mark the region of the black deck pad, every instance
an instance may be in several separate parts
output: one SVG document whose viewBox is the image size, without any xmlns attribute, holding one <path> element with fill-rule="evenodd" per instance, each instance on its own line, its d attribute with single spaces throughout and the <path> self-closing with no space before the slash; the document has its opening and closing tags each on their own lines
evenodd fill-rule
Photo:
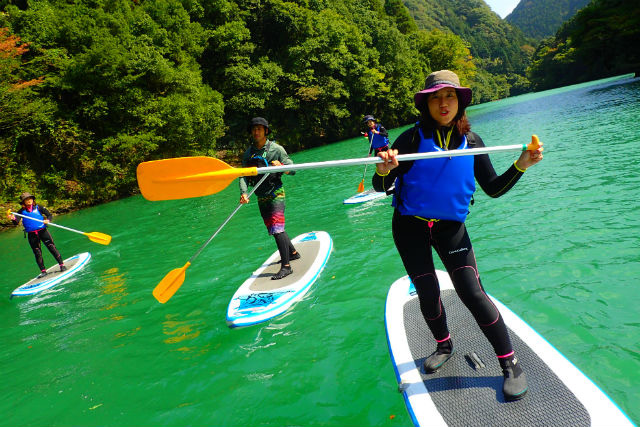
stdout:
<svg viewBox="0 0 640 427">
<path fill-rule="evenodd" d="M 503 375 L 493 349 L 470 313 L 453 290 L 443 290 L 441 294 L 454 347 L 454 356 L 434 374 L 425 374 L 421 364 L 435 349 L 436 344 L 422 316 L 417 298 L 412 299 L 404 306 L 404 321 L 412 356 L 422 375 L 423 380 L 435 405 L 449 426 L 509 426 L 561 426 L 574 427 L 591 425 L 588 411 L 566 386 L 534 351 L 509 328 L 509 333 L 518 359 L 526 374 L 529 387 L 527 395 L 520 401 L 506 402 L 502 391 Z M 473 352 L 477 354 L 485 366 L 477 368 L 464 356 Z"/>
</svg>

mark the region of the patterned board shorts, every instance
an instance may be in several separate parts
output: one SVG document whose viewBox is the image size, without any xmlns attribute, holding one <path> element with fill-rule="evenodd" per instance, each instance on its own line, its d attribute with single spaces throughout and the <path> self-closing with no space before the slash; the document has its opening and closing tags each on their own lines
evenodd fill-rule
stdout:
<svg viewBox="0 0 640 427">
<path fill-rule="evenodd" d="M 258 206 L 269 235 L 280 233 L 285 231 L 285 217 L 284 213 L 285 209 L 285 192 L 283 187 L 266 196 L 260 196 L 258 199 Z"/>
</svg>

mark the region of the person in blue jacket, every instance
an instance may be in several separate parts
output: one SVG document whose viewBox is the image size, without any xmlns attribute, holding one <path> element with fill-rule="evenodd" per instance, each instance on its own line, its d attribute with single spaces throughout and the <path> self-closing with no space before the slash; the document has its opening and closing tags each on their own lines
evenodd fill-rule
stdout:
<svg viewBox="0 0 640 427">
<path fill-rule="evenodd" d="M 528 168 L 542 161 L 542 147 L 534 151 L 526 151 L 501 175 L 497 175 L 487 154 L 471 156 L 458 156 L 410 161 L 399 163 L 395 155 L 420 152 L 464 150 L 469 148 L 485 146 L 481 138 L 472 131 L 464 109 L 471 103 L 471 88 L 462 87 L 456 74 L 446 69 L 429 74 L 424 89 L 414 95 L 415 106 L 422 114 L 416 126 L 403 132 L 388 151 L 377 153 L 384 162 L 378 163 L 372 181 L 375 190 L 384 191 L 395 183 L 393 206 L 392 232 L 395 244 L 408 274 L 416 288 L 423 317 L 435 340 L 436 349 L 423 363 L 425 372 L 431 373 L 441 368 L 453 354 L 454 346 L 447 324 L 446 313 L 440 299 L 440 289 L 435 270 L 432 249 L 436 251 L 447 271 L 459 297 L 472 314 L 483 333 L 492 345 L 504 375 L 503 393 L 506 400 L 517 400 L 524 397 L 528 389 L 525 373 L 518 362 L 503 319 L 498 309 L 487 296 L 480 278 L 476 258 L 465 224 L 477 180 L 485 193 L 494 198 L 500 197 L 512 188 Z"/>
<path fill-rule="evenodd" d="M 377 121 L 373 115 L 365 115 L 362 122 L 367 126 L 367 131 L 362 133 L 369 143 L 370 144 L 369 155 L 375 151 L 376 154 L 381 151 L 387 151 L 389 142 L 387 130 L 380 124 Z"/>
<path fill-rule="evenodd" d="M 37 278 L 41 278 L 47 275 L 41 248 L 41 241 L 46 246 L 58 263 L 60 267 L 60 271 L 65 271 L 66 267 L 60 254 L 55 245 L 52 237 L 47 228 L 47 224 L 51 221 L 52 215 L 44 206 L 35 203 L 35 197 L 26 191 L 20 197 L 21 209 L 16 213 L 30 218 L 23 218 L 9 213 L 8 217 L 15 225 L 19 224 L 21 220 L 30 245 L 34 253 L 36 262 L 41 271 Z"/>
</svg>

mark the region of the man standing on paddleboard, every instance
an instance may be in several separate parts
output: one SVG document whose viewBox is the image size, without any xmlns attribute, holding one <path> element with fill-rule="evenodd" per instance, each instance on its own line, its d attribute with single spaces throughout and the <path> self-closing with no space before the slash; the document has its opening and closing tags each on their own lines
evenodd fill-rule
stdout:
<svg viewBox="0 0 640 427">
<path fill-rule="evenodd" d="M 258 206 L 265 225 L 269 234 L 274 236 L 281 259 L 281 269 L 272 276 L 272 280 L 278 280 L 290 275 L 293 271 L 289 261 L 299 259 L 300 255 L 294 247 L 285 229 L 285 193 L 281 177 L 283 173 L 275 173 L 269 175 L 263 183 L 254 191 L 258 198 Z M 270 132 L 267 120 L 261 117 L 254 117 L 248 127 L 252 139 L 252 143 L 243 155 L 242 164 L 245 168 L 252 166 L 259 167 L 289 165 L 293 163 L 284 148 L 272 140 L 268 140 L 267 136 Z M 242 176 L 239 180 L 240 192 L 240 203 L 245 204 L 250 202 L 247 192 L 249 186 L 253 186 L 257 184 L 259 177 L 246 177 Z M 288 171 L 284 174 L 294 175 L 296 171 Z"/>
<path fill-rule="evenodd" d="M 389 150 L 377 154 L 385 162 L 377 164 L 372 183 L 376 191 L 386 191 L 395 181 L 394 210 L 392 222 L 393 238 L 406 270 L 416 288 L 422 314 L 436 342 L 436 349 L 424 362 L 424 370 L 429 374 L 441 368 L 452 355 L 454 347 L 449 331 L 444 307 L 441 302 L 439 285 L 434 266 L 432 248 L 436 250 L 449 275 L 458 295 L 472 314 L 483 333 L 492 345 L 504 374 L 503 392 L 506 400 L 517 400 L 524 397 L 528 389 L 525 375 L 517 360 L 502 316 L 486 294 L 480 279 L 475 256 L 465 224 L 477 180 L 484 192 L 494 198 L 501 196 L 513 187 L 527 169 L 542 160 L 542 147 L 524 152 L 501 176 L 497 175 L 487 154 L 472 156 L 458 156 L 410 161 L 399 163 L 395 155 L 421 152 L 452 151 L 485 146 L 479 136 L 471 131 L 465 110 L 471 101 L 471 88 L 461 87 L 457 74 L 447 70 L 431 73 L 426 79 L 424 89 L 414 95 L 415 106 L 422 114 L 415 127 L 402 133 Z"/>
<path fill-rule="evenodd" d="M 27 234 L 29 243 L 34 253 L 36 262 L 41 271 L 37 278 L 46 277 L 47 273 L 43 258 L 40 242 L 43 242 L 60 266 L 60 271 L 66 271 L 62 257 L 56 247 L 52 237 L 47 229 L 47 224 L 52 220 L 52 214 L 43 206 L 35 203 L 35 197 L 26 191 L 20 197 L 20 202 L 22 207 L 17 213 L 29 218 L 18 217 L 9 213 L 8 218 L 17 226 L 22 219 L 24 229 Z"/>
</svg>

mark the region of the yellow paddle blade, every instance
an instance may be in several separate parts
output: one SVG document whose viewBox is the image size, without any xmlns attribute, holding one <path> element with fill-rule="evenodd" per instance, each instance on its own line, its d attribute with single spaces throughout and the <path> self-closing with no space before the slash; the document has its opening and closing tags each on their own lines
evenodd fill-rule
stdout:
<svg viewBox="0 0 640 427">
<path fill-rule="evenodd" d="M 153 291 L 153 296 L 161 303 L 166 303 L 171 298 L 184 282 L 186 269 L 190 266 L 190 262 L 187 262 L 183 267 L 171 270 L 158 284 Z"/>
<path fill-rule="evenodd" d="M 105 245 L 109 245 L 111 241 L 112 237 L 109 235 L 103 233 L 97 232 L 91 232 L 89 233 L 83 233 L 92 241 L 101 244 Z"/>
<path fill-rule="evenodd" d="M 142 194 L 146 199 L 151 201 L 180 199 L 205 196 L 216 193 L 224 189 L 236 178 L 240 176 L 246 176 L 257 175 L 257 168 L 235 168 L 218 159 L 203 156 L 199 157 L 184 157 L 145 162 L 138 165 L 137 172 L 138 184 Z"/>
<path fill-rule="evenodd" d="M 359 193 L 364 191 L 364 178 L 359 184 L 357 192 Z"/>
</svg>

